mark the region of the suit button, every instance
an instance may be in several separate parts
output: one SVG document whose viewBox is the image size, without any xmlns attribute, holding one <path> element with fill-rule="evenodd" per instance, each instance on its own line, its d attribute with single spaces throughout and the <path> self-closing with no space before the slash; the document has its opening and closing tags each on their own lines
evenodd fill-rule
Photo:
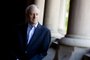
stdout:
<svg viewBox="0 0 90 60">
<path fill-rule="evenodd" d="M 25 54 L 27 54 L 27 51 L 25 51 Z"/>
</svg>

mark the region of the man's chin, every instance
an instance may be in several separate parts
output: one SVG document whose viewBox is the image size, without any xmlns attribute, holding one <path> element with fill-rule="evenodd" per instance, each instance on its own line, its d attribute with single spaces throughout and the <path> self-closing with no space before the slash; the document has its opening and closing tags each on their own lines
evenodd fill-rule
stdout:
<svg viewBox="0 0 90 60">
<path fill-rule="evenodd" d="M 32 23 L 37 24 L 39 22 L 34 22 Z"/>
</svg>

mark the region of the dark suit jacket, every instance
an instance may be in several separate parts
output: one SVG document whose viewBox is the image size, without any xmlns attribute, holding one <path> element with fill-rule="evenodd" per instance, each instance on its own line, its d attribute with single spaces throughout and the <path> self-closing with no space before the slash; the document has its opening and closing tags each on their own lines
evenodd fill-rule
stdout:
<svg viewBox="0 0 90 60">
<path fill-rule="evenodd" d="M 41 59 L 47 55 L 47 51 L 49 47 L 51 39 L 51 34 L 49 30 L 45 27 L 40 25 L 39 23 L 37 27 L 38 28 L 36 28 L 32 38 L 31 39 L 29 44 L 28 45 L 26 44 L 27 40 L 27 28 L 28 24 L 25 24 L 21 25 L 15 27 L 17 28 L 15 28 L 12 36 L 13 38 L 11 44 L 11 46 L 9 50 L 9 56 L 11 56 L 11 58 L 8 58 L 13 60 L 17 58 L 21 60 L 43 60 Z"/>
</svg>

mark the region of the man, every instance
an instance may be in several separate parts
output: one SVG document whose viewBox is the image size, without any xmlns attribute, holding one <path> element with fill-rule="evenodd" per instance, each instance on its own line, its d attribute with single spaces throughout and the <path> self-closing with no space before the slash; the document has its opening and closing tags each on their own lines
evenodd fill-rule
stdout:
<svg viewBox="0 0 90 60">
<path fill-rule="evenodd" d="M 47 55 L 47 51 L 49 47 L 51 39 L 51 34 L 49 30 L 50 29 L 48 29 L 44 26 L 41 25 L 38 21 L 40 11 L 36 5 L 32 4 L 33 5 L 30 5 L 27 7 L 25 12 L 26 16 L 26 23 L 18 26 L 18 24 L 14 30 L 13 34 L 14 36 L 12 41 L 13 43 L 12 42 L 12 47 L 10 48 L 11 54 L 11 59 L 13 60 L 17 59 L 18 60 L 41 60 Z M 16 41 L 13 41 L 14 40 Z"/>
</svg>

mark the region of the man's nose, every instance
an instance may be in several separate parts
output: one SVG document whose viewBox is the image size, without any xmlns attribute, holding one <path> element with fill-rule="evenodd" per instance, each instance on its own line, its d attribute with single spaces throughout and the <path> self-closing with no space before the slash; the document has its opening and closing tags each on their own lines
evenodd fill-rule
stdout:
<svg viewBox="0 0 90 60">
<path fill-rule="evenodd" d="M 33 18 L 36 18 L 36 15 L 34 14 Z"/>
</svg>

